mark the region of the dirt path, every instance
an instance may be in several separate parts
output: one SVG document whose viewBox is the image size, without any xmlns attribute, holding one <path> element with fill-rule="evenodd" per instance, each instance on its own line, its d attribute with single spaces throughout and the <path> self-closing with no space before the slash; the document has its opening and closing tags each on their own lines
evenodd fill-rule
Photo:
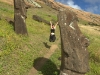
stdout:
<svg viewBox="0 0 100 75">
<path fill-rule="evenodd" d="M 44 56 L 43 56 L 44 58 L 43 58 L 36 63 L 35 67 L 32 67 L 28 75 L 35 75 L 37 73 L 37 69 L 39 70 L 44 64 L 47 61 L 47 59 L 49 59 L 51 55 L 55 52 L 56 49 L 59 47 L 57 45 L 53 45 L 50 47 L 50 49 L 47 54 L 44 55 Z M 44 58 L 47 58 L 47 59 L 44 59 Z M 35 68 L 35 67 L 37 67 Z M 36 68 L 38 68 L 36 69 Z"/>
</svg>

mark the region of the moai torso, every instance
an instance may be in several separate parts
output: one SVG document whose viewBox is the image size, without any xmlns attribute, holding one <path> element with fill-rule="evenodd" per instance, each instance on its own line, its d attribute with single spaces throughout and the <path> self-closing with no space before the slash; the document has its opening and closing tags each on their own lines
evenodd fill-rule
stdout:
<svg viewBox="0 0 100 75">
<path fill-rule="evenodd" d="M 87 48 L 89 44 L 89 40 L 82 34 L 77 24 L 77 19 L 76 15 L 72 12 L 68 10 L 64 11 L 66 10 L 62 11 L 60 11 L 58 15 L 58 19 L 60 30 L 61 39 L 61 43 L 62 51 L 61 49 L 62 54 L 61 61 L 61 67 L 60 71 L 61 69 L 60 75 L 85 75 L 87 71 L 88 73 L 89 69 L 89 54 L 86 48 Z"/>
<path fill-rule="evenodd" d="M 25 20 L 27 17 L 26 13 L 27 13 L 28 6 L 25 4 L 24 0 L 14 0 L 14 28 L 16 33 L 21 34 L 27 34 L 27 30 Z"/>
</svg>

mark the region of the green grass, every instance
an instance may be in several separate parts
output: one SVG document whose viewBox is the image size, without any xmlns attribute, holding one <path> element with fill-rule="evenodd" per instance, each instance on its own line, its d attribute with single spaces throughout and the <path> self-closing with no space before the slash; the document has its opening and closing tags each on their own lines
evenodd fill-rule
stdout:
<svg viewBox="0 0 100 75">
<path fill-rule="evenodd" d="M 60 66 L 61 62 L 62 61 L 57 59 L 60 57 L 61 57 L 61 53 L 59 49 L 57 49 L 53 55 L 52 55 L 50 59 L 48 59 L 48 60 L 45 64 L 41 69 L 42 70 L 40 70 L 38 75 L 41 75 L 41 73 L 44 75 L 58 75 L 59 73 Z"/>
<path fill-rule="evenodd" d="M 43 23 L 38 23 L 40 22 L 35 21 L 32 19 L 32 15 L 35 15 L 33 14 L 44 12 L 44 13 L 38 15 L 44 18 L 45 17 L 48 21 L 52 19 L 52 18 L 53 17 L 48 17 L 48 14 L 51 15 L 52 16 L 53 12 L 49 13 L 50 12 L 44 11 L 47 9 L 38 9 L 38 10 L 33 8 L 29 8 L 27 14 L 28 18 L 26 20 L 27 28 L 28 32 L 28 36 L 18 35 L 14 32 L 12 25 L 8 24 L 5 20 L 0 20 L 0 75 L 28 75 L 29 70 L 32 68 L 34 59 L 36 59 L 36 58 L 44 56 L 44 54 L 46 54 L 47 53 L 49 49 L 45 47 L 44 42 L 47 42 L 49 46 L 53 44 L 49 42 L 49 40 L 50 26 Z M 13 6 L 8 5 L 4 3 L 1 3 L 0 1 L 0 14 L 1 14 L 0 16 L 5 17 L 12 17 L 13 19 Z M 56 14 L 54 14 L 55 19 L 56 21 Z"/>
<path fill-rule="evenodd" d="M 88 48 L 90 56 L 89 62 L 90 60 L 89 64 L 90 62 L 90 71 L 85 75 L 99 75 L 100 73 L 100 69 L 99 71 L 100 67 L 100 55 L 99 57 L 100 53 L 100 36 L 99 32 L 97 33 L 93 32 L 95 31 L 91 32 L 90 32 L 88 28 L 86 29 L 81 29 L 84 35 L 89 38 L 90 42 L 90 44 Z"/>
<path fill-rule="evenodd" d="M 83 20 L 79 18 L 79 23 L 84 25 L 88 25 L 88 21 Z"/>
<path fill-rule="evenodd" d="M 4 3 L 0 1 L 0 16 L 3 17 L 1 16 L 5 17 L 9 17 L 13 18 L 14 10 L 13 6 L 9 5 L 6 3 Z"/>
<path fill-rule="evenodd" d="M 33 66 L 34 62 L 33 61 L 38 58 L 41 57 L 42 57 L 47 53 L 48 53 L 49 48 L 46 48 L 44 44 L 44 42 L 48 42 L 46 43 L 50 46 L 53 44 L 57 44 L 59 47 L 41 69 L 42 70 L 38 71 L 37 75 L 56 75 L 60 72 L 58 70 L 60 67 L 61 60 L 60 62 L 58 59 L 61 55 L 60 43 L 57 42 L 60 39 L 59 34 L 59 27 L 57 27 L 56 34 L 57 38 L 56 42 L 53 43 L 50 43 L 49 40 L 50 26 L 46 24 L 37 22 L 32 19 L 32 16 L 35 15 L 41 16 L 43 18 L 48 21 L 52 20 L 52 19 L 56 21 L 57 19 L 57 12 L 54 10 L 42 4 L 43 8 L 29 8 L 27 14 L 26 24 L 28 32 L 28 36 L 18 35 L 14 32 L 13 27 L 13 26 L 9 24 L 4 20 L 0 20 L 0 75 L 28 75 L 28 74 L 30 70 Z M 88 49 L 90 53 L 90 72 L 89 72 L 85 75 L 100 75 L 100 59 L 98 55 L 97 57 L 97 53 L 99 53 L 100 47 L 99 48 L 100 42 L 100 35 L 96 35 L 92 33 L 87 33 L 86 30 L 82 30 L 82 31 L 90 40 L 90 45 L 88 48 Z M 0 2 L 0 16 L 5 17 L 9 17 L 13 18 L 13 6 L 8 5 L 4 3 Z M 81 22 L 85 24 L 83 21 Z"/>
</svg>

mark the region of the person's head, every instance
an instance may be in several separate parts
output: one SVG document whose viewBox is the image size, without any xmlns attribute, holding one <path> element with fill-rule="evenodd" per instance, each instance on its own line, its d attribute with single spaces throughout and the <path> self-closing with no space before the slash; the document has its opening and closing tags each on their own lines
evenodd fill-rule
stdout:
<svg viewBox="0 0 100 75">
<path fill-rule="evenodd" d="M 54 24 L 53 23 L 52 28 L 54 28 Z"/>
</svg>

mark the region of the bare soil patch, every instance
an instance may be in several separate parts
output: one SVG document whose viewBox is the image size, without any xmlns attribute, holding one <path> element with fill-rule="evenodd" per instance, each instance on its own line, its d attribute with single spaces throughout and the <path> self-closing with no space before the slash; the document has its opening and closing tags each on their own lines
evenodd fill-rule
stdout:
<svg viewBox="0 0 100 75">
<path fill-rule="evenodd" d="M 13 5 L 13 0 L 0 0 L 0 1 Z"/>
</svg>

